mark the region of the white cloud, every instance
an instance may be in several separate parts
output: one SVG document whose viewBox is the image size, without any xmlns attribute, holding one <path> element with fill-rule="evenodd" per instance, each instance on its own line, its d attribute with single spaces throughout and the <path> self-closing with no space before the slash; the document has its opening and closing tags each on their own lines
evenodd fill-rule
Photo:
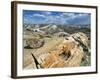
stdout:
<svg viewBox="0 0 100 80">
<path fill-rule="evenodd" d="M 60 16 L 58 15 L 55 16 L 51 15 L 51 12 L 49 13 L 50 15 L 46 15 L 46 20 L 44 20 L 48 23 L 62 23 L 62 24 L 66 23 L 66 18 L 61 15 Z"/>
<path fill-rule="evenodd" d="M 62 16 L 67 17 L 75 16 L 75 14 L 73 13 L 62 13 Z"/>
<path fill-rule="evenodd" d="M 47 16 L 46 21 L 48 23 L 53 23 L 54 21 L 54 17 L 52 16 Z"/>
<path fill-rule="evenodd" d="M 33 14 L 33 17 L 44 17 L 45 19 L 46 16 L 42 14 Z"/>
<path fill-rule="evenodd" d="M 62 13 L 61 18 L 64 18 L 62 19 L 66 21 L 70 19 L 75 19 L 77 17 L 75 13 Z"/>
<path fill-rule="evenodd" d="M 44 12 L 45 15 L 51 15 L 53 13 L 51 12 Z"/>
<path fill-rule="evenodd" d="M 65 24 L 69 22 L 69 20 L 73 20 L 77 18 L 80 18 L 88 16 L 88 14 L 82 13 L 74 13 L 68 12 L 70 13 L 65 12 L 60 14 L 61 15 L 57 14 L 59 15 L 53 15 L 51 11 L 50 13 L 49 11 L 47 12 L 41 12 L 41 14 L 39 13 L 34 13 L 33 15 L 29 15 L 25 17 L 29 17 L 27 18 L 28 20 L 23 20 L 27 22 L 29 20 L 29 18 L 33 21 L 34 22 L 36 22 L 35 18 L 40 17 L 41 19 L 44 18 L 43 20 L 40 20 L 40 23 L 58 23 Z M 39 20 L 38 21 L 39 23 Z"/>
<path fill-rule="evenodd" d="M 81 13 L 77 14 L 73 13 L 64 13 L 61 15 L 66 21 L 71 19 L 72 19 L 72 20 L 76 18 L 88 16 L 88 14 L 83 13 L 85 14 Z M 65 19 L 65 17 L 66 17 L 66 18 Z"/>
<path fill-rule="evenodd" d="M 33 16 L 31 15 L 25 15 L 24 18 L 33 18 Z"/>
</svg>

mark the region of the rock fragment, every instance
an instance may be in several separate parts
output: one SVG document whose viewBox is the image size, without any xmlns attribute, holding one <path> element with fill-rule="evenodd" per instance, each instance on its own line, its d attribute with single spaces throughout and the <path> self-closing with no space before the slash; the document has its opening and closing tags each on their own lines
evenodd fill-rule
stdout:
<svg viewBox="0 0 100 80">
<path fill-rule="evenodd" d="M 87 49 L 90 49 L 88 43 L 89 43 L 88 38 L 84 33 L 80 32 L 73 34 L 68 37 L 64 38 L 63 37 L 62 43 L 61 41 L 58 45 L 54 45 L 56 46 L 52 48 L 54 49 L 49 49 L 49 51 L 47 47 L 47 49 L 43 49 L 44 48 L 46 47 L 42 47 L 42 49 L 47 51 L 43 51 L 43 53 L 41 52 L 39 52 L 39 55 L 35 53 L 35 55 L 33 52 L 33 54 L 36 58 L 39 63 L 41 69 L 42 68 L 54 68 L 61 67 L 59 68 L 64 67 L 75 67 L 80 66 L 84 58 L 85 61 L 86 59 L 87 53 L 90 51 Z M 52 43 L 51 45 L 53 45 Z"/>
</svg>

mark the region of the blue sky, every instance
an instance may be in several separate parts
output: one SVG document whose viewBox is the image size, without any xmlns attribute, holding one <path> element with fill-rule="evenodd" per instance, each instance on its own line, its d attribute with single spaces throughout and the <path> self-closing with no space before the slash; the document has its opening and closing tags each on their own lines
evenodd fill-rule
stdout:
<svg viewBox="0 0 100 80">
<path fill-rule="evenodd" d="M 49 23 L 56 24 L 70 24 L 77 25 L 82 24 L 80 25 L 89 24 L 92 22 L 90 22 L 91 18 L 91 14 L 87 13 L 80 13 L 66 12 L 61 12 L 47 11 L 41 11 L 27 10 L 23 10 L 23 21 L 24 23 L 33 24 L 51 24 Z"/>
</svg>

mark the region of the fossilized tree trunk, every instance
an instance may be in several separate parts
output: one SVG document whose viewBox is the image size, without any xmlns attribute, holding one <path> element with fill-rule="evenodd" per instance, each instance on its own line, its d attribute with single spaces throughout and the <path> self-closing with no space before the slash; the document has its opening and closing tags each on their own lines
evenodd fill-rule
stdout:
<svg viewBox="0 0 100 80">
<path fill-rule="evenodd" d="M 39 49 L 34 53 L 32 53 L 36 59 L 40 68 L 48 68 L 63 67 L 75 67 L 80 66 L 81 63 L 83 58 L 84 58 L 86 54 L 85 53 L 84 49 L 85 47 L 88 51 L 88 40 L 87 36 L 83 33 L 79 32 L 81 33 L 76 33 L 71 35 L 70 37 L 64 38 L 58 38 L 51 41 L 46 45 Z"/>
</svg>

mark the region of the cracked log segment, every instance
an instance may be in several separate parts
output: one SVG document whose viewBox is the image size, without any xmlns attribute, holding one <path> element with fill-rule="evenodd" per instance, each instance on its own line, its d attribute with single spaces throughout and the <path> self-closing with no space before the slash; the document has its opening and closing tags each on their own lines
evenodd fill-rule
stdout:
<svg viewBox="0 0 100 80">
<path fill-rule="evenodd" d="M 28 39 L 24 40 L 24 44 L 25 42 L 24 47 L 24 48 L 29 49 L 36 49 L 42 47 L 44 44 L 44 40 L 43 39 L 31 38 L 32 39 Z"/>
<path fill-rule="evenodd" d="M 89 49 L 88 44 L 88 40 L 87 36 L 83 33 L 80 32 L 78 33 L 73 34 L 68 37 L 64 38 L 58 38 L 51 41 L 46 45 L 37 50 L 35 53 L 32 53 L 36 59 L 38 63 L 40 69 L 41 68 L 50 68 L 65 67 L 75 67 L 80 66 L 80 65 L 82 61 L 84 57 L 85 59 L 86 53 L 84 50 L 84 48 L 87 48 L 87 50 Z"/>
</svg>

